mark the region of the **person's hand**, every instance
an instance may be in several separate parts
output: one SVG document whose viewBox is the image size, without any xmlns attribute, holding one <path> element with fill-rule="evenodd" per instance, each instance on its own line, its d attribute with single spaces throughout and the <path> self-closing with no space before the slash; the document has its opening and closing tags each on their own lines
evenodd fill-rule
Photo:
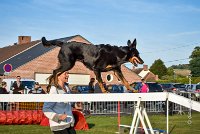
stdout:
<svg viewBox="0 0 200 134">
<path fill-rule="evenodd" d="M 19 90 L 21 91 L 17 91 L 20 92 L 22 94 L 24 94 L 23 90 Z"/>
<path fill-rule="evenodd" d="M 58 119 L 62 121 L 65 120 L 67 118 L 67 114 L 60 114 L 58 118 L 60 118 Z"/>
</svg>

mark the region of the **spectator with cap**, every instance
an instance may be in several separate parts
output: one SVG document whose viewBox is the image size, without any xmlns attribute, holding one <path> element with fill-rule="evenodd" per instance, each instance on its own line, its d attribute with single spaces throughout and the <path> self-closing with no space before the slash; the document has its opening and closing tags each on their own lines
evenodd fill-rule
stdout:
<svg viewBox="0 0 200 134">
<path fill-rule="evenodd" d="M 35 82 L 34 89 L 30 90 L 29 93 L 30 94 L 45 94 L 46 93 L 41 87 L 39 83 L 40 82 Z"/>
</svg>

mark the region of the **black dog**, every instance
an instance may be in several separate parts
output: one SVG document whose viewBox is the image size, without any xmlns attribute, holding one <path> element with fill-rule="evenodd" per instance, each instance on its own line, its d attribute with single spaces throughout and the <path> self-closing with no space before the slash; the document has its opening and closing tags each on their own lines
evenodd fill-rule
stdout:
<svg viewBox="0 0 200 134">
<path fill-rule="evenodd" d="M 143 60 L 140 58 L 138 50 L 136 48 L 136 38 L 132 43 L 129 39 L 127 43 L 129 45 L 127 46 L 123 46 L 119 47 L 115 46 L 101 44 L 99 45 L 86 44 L 78 42 L 69 42 L 65 43 L 57 40 L 47 41 L 43 36 L 42 41 L 42 42 L 44 46 L 60 46 L 61 48 L 58 57 L 60 63 L 60 67 L 59 68 L 54 70 L 53 73 L 54 77 L 58 72 L 63 72 L 69 70 L 74 66 L 76 61 L 78 60 L 82 62 L 85 66 L 91 70 L 93 70 L 96 76 L 96 78 L 102 91 L 103 92 L 107 92 L 106 91 L 102 83 L 101 72 L 105 72 L 108 71 L 113 70 L 115 74 L 118 78 L 125 85 L 127 89 L 131 89 L 127 81 L 124 77 L 121 71 L 121 66 L 123 63 L 130 62 L 136 66 L 138 65 L 136 64 L 143 64 Z"/>
</svg>

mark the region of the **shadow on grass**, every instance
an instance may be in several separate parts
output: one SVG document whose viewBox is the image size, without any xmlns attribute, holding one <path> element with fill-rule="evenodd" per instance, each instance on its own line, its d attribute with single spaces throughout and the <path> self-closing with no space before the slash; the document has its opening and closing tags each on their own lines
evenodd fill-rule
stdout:
<svg viewBox="0 0 200 134">
<path fill-rule="evenodd" d="M 88 122 L 89 129 L 90 129 L 95 126 L 95 124 L 89 123 Z"/>
<path fill-rule="evenodd" d="M 170 131 L 169 134 L 172 134 L 172 132 L 176 126 L 175 124 Z"/>
</svg>

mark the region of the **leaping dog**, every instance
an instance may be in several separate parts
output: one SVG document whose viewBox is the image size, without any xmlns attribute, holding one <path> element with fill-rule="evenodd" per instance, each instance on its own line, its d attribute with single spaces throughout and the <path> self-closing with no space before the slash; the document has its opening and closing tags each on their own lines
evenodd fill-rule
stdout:
<svg viewBox="0 0 200 134">
<path fill-rule="evenodd" d="M 93 70 L 100 87 L 103 93 L 107 92 L 103 86 L 103 82 L 101 76 L 101 72 L 106 72 L 112 70 L 118 79 L 122 81 L 122 83 L 127 87 L 125 88 L 130 89 L 129 83 L 127 81 L 124 77 L 121 70 L 121 65 L 127 62 L 131 62 L 134 66 L 137 66 L 137 64 L 142 64 L 144 63 L 142 59 L 140 58 L 138 50 L 136 48 L 136 38 L 132 43 L 129 39 L 127 43 L 128 46 L 123 46 L 119 47 L 115 46 L 100 44 L 101 45 L 86 44 L 78 42 L 66 42 L 66 43 L 59 41 L 56 40 L 48 41 L 43 36 L 42 41 L 42 42 L 44 46 L 57 46 L 61 47 L 58 57 L 60 63 L 60 67 L 54 70 L 53 73 L 54 77 L 58 72 L 62 72 L 70 70 L 75 64 L 77 60 L 82 62 L 85 66 L 91 70 Z"/>
</svg>

